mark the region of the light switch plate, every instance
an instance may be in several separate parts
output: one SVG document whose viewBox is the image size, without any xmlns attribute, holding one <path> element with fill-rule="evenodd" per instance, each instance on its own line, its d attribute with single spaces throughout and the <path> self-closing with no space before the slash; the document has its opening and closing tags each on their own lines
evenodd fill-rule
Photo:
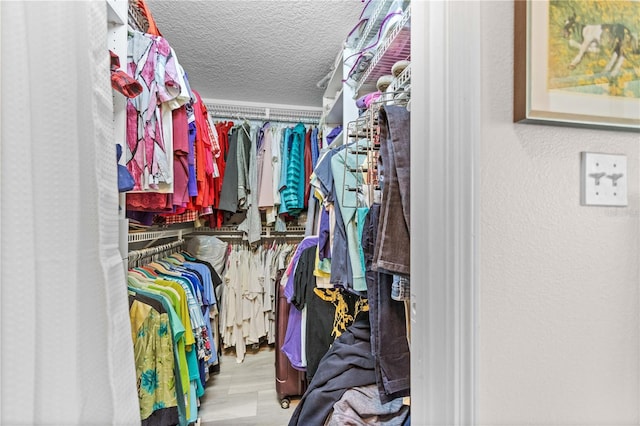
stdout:
<svg viewBox="0 0 640 426">
<path fill-rule="evenodd" d="M 581 205 L 609 206 L 627 206 L 627 160 L 626 155 L 608 154 L 581 152 Z"/>
</svg>

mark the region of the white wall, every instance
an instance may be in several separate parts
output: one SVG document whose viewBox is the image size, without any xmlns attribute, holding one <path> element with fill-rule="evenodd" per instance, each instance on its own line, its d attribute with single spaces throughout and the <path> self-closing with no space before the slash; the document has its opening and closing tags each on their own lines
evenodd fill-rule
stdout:
<svg viewBox="0 0 640 426">
<path fill-rule="evenodd" d="M 639 277 L 639 178 L 638 174 L 640 135 L 628 133 L 512 123 L 513 29 L 513 3 L 509 1 L 485 1 L 481 5 L 482 61 L 482 122 L 480 202 L 480 326 L 478 408 L 480 425 L 636 425 L 640 424 Z M 580 151 L 627 154 L 629 169 L 629 206 L 625 208 L 580 207 Z"/>
</svg>

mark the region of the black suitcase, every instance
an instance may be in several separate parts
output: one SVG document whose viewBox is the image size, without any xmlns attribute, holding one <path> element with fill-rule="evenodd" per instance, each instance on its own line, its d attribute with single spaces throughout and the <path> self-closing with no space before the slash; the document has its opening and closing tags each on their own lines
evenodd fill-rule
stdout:
<svg viewBox="0 0 640 426">
<path fill-rule="evenodd" d="M 276 392 L 282 408 L 289 408 L 290 402 L 290 397 L 303 395 L 307 388 L 306 377 L 306 372 L 293 368 L 287 356 L 280 350 L 284 342 L 287 328 L 289 310 L 290 306 L 284 294 L 284 287 L 280 285 L 279 280 L 276 280 L 276 284 L 278 295 L 276 310 L 276 328 L 275 335 L 276 345 L 275 366 Z"/>
</svg>

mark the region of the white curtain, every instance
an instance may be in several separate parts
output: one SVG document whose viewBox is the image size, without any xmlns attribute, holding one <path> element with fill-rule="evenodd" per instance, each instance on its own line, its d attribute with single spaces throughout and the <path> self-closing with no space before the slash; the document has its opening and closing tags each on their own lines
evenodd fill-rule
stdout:
<svg viewBox="0 0 640 426">
<path fill-rule="evenodd" d="M 112 92 L 109 81 L 109 58 L 106 41 L 107 23 L 105 3 L 81 1 L 1 1 L 0 6 L 1 76 L 0 223 L 1 235 L 0 252 L 1 368 L 0 423 L 9 425 L 32 424 L 68 425 L 111 424 L 140 424 L 123 262 L 118 249 L 118 205 L 115 145 L 112 123 Z"/>
</svg>

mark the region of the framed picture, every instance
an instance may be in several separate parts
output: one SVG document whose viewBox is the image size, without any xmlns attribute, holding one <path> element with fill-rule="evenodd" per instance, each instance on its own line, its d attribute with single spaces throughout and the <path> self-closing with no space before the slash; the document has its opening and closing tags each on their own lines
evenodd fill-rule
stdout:
<svg viewBox="0 0 640 426">
<path fill-rule="evenodd" d="M 514 121 L 535 122 L 581 126 L 613 128 L 640 132 L 640 0 L 591 0 L 515 0 L 514 63 Z"/>
</svg>

